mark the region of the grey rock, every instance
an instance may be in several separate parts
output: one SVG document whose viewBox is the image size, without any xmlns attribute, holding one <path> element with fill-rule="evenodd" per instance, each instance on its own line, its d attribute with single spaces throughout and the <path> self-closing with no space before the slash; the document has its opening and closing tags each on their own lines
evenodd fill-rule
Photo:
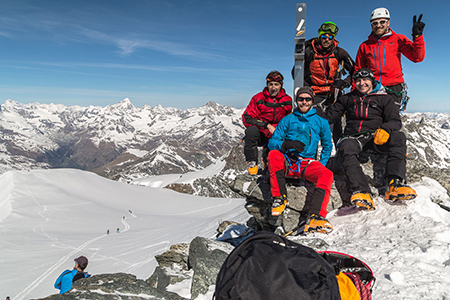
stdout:
<svg viewBox="0 0 450 300">
<path fill-rule="evenodd" d="M 169 250 L 160 255 L 155 256 L 155 258 L 161 267 L 170 267 L 174 264 L 179 264 L 184 270 L 188 270 L 188 261 L 189 245 L 184 243 L 185 244 L 180 244 L 172 245 Z"/>
<path fill-rule="evenodd" d="M 152 275 L 146 281 L 151 287 L 162 291 L 166 290 L 167 286 L 172 285 L 192 277 L 192 272 L 188 270 L 188 258 L 189 244 L 182 244 L 172 245 L 169 250 L 160 255 L 155 256 L 155 258 L 159 264 Z"/>
<path fill-rule="evenodd" d="M 192 278 L 193 272 L 191 271 L 184 270 L 178 265 L 175 264 L 170 267 L 166 267 L 156 266 L 155 270 L 151 276 L 146 281 L 151 287 L 160 291 L 165 292 L 167 287 L 169 286 Z"/>
<path fill-rule="evenodd" d="M 197 298 L 199 294 L 206 294 L 210 286 L 215 284 L 217 275 L 223 263 L 228 255 L 234 248 L 230 244 L 200 237 L 196 237 L 191 243 L 189 249 L 189 264 L 192 268 L 194 272 L 191 289 L 191 298 L 193 299 Z"/>
<path fill-rule="evenodd" d="M 134 275 L 122 273 L 118 273 L 114 274 L 106 274 L 96 275 L 89 278 L 79 280 L 74 283 L 72 289 L 67 293 L 60 295 L 54 295 L 44 298 L 46 299 L 57 300 L 72 300 L 79 299 L 102 300 L 124 299 L 135 300 L 145 299 L 166 300 L 184 300 L 186 299 L 172 292 L 160 291 L 153 288 L 147 283 L 145 281 L 138 279 Z"/>
</svg>

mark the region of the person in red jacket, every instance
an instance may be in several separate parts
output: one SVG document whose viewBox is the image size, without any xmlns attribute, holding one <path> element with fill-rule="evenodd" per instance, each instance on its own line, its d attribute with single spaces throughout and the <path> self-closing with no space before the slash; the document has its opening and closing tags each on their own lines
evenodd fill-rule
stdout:
<svg viewBox="0 0 450 300">
<path fill-rule="evenodd" d="M 425 57 L 425 44 L 423 35 L 422 35 L 425 24 L 421 22 L 422 13 L 416 21 L 416 16 L 413 17 L 413 24 L 412 31 L 413 41 L 409 40 L 405 35 L 395 33 L 390 27 L 390 12 L 385 8 L 376 8 L 371 15 L 370 20 L 372 31 L 367 40 L 361 44 L 358 50 L 355 65 L 355 72 L 362 68 L 368 68 L 374 73 L 376 80 L 380 82 L 393 97 L 397 105 L 399 105 L 401 110 L 405 110 L 408 99 L 406 93 L 407 87 L 404 81 L 402 70 L 401 59 L 402 54 L 411 61 L 417 63 L 423 61 Z"/>
<path fill-rule="evenodd" d="M 258 152 L 257 147 L 262 146 L 267 144 L 280 120 L 287 115 L 291 113 L 292 109 L 292 98 L 287 94 L 283 88 L 283 83 L 284 77 L 279 71 L 272 71 L 266 77 L 266 86 L 263 91 L 253 96 L 242 116 L 243 123 L 246 128 L 244 140 L 244 153 L 246 161 L 248 165 L 248 171 L 250 175 L 256 175 L 258 172 Z M 267 156 L 268 150 L 267 153 L 263 154 L 263 160 Z"/>
</svg>

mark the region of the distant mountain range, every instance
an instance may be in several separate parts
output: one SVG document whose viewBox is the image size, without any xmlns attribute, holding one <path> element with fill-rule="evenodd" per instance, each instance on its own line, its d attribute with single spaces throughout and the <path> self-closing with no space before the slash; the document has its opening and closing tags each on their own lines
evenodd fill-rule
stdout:
<svg viewBox="0 0 450 300">
<path fill-rule="evenodd" d="M 102 176 L 115 180 L 130 182 L 153 175 L 172 174 L 182 174 L 201 170 L 220 159 L 224 161 L 224 167 L 217 175 L 185 183 L 170 184 L 169 187 L 182 192 L 206 196 L 228 197 L 234 194 L 223 188 L 237 173 L 245 171 L 246 167 L 240 142 L 244 133 L 241 117 L 243 110 L 221 105 L 211 101 L 202 107 L 183 110 L 176 108 L 167 108 L 160 105 L 152 107 L 146 105 L 137 109 L 128 98 L 116 104 L 104 107 L 86 107 L 49 104 L 21 104 L 8 99 L 0 107 L 0 173 L 14 169 L 73 168 L 92 171 Z M 450 191 L 450 115 L 445 113 L 406 113 L 403 119 L 403 130 L 408 138 L 408 175 L 410 180 L 420 180 L 420 176 L 430 176 L 438 181 Z"/>
<path fill-rule="evenodd" d="M 240 119 L 243 110 L 225 106 L 210 102 L 201 107 L 183 110 L 176 108 L 166 108 L 160 105 L 152 107 L 146 105 L 137 109 L 128 98 L 117 104 L 104 107 L 86 107 L 49 104 L 23 104 L 8 100 L 0 106 L 0 173 L 13 169 L 72 168 L 93 171 L 110 179 L 127 181 L 147 176 L 201 170 L 228 152 L 242 137 L 244 128 Z"/>
</svg>

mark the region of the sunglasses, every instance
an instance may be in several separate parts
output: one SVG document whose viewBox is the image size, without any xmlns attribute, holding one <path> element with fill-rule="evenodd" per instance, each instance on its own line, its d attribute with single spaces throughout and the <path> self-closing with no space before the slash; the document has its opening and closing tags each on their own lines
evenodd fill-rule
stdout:
<svg viewBox="0 0 450 300">
<path fill-rule="evenodd" d="M 299 102 L 303 102 L 304 101 L 308 102 L 312 101 L 312 98 L 310 97 L 297 97 L 297 101 Z"/>
<path fill-rule="evenodd" d="M 372 27 L 373 26 L 377 26 L 378 24 L 383 25 L 389 20 L 381 20 L 379 21 L 375 21 L 371 22 Z"/>
<path fill-rule="evenodd" d="M 319 29 L 319 33 L 320 31 L 325 32 L 331 32 L 333 34 L 337 34 L 339 30 L 339 29 L 336 25 L 328 23 L 324 24 L 323 23 Z"/>
<path fill-rule="evenodd" d="M 332 40 L 335 38 L 332 36 L 327 36 L 326 34 L 322 34 L 324 35 L 321 35 L 321 39 L 327 39 Z"/>
</svg>

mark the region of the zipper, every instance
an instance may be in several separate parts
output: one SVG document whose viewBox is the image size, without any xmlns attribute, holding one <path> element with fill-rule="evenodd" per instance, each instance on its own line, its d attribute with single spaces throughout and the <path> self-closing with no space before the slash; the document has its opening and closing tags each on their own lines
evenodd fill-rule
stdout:
<svg viewBox="0 0 450 300">
<path fill-rule="evenodd" d="M 379 38 L 378 43 L 379 47 L 378 51 L 379 50 L 378 54 L 379 52 L 379 67 L 380 81 L 380 83 L 382 78 L 381 67 L 381 41 Z"/>
</svg>

